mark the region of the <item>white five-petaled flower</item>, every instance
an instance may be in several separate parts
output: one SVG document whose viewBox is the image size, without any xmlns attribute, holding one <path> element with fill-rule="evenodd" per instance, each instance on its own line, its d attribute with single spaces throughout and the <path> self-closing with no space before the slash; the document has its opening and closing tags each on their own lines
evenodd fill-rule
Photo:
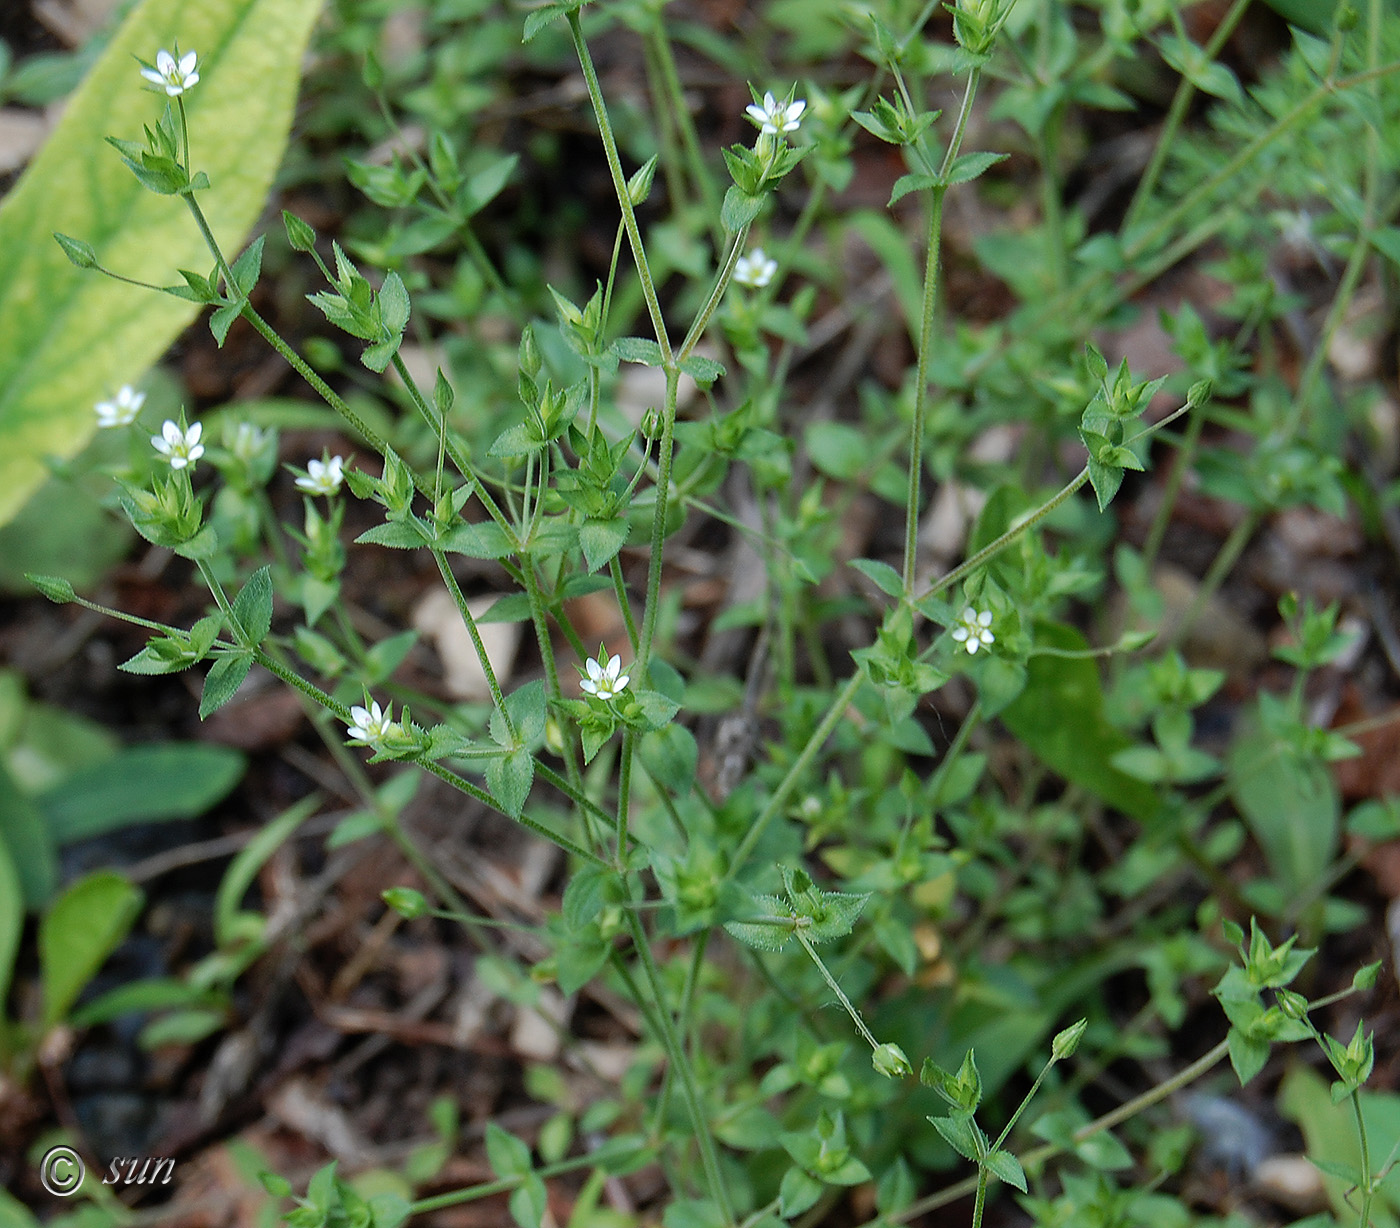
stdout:
<svg viewBox="0 0 1400 1228">
<path fill-rule="evenodd" d="M 752 251 L 740 257 L 735 264 L 733 278 L 741 285 L 752 288 L 761 288 L 767 286 L 771 281 L 778 268 L 777 262 L 766 255 L 761 247 L 755 247 Z"/>
<path fill-rule="evenodd" d="M 202 424 L 197 422 L 189 425 L 184 431 L 175 421 L 165 420 L 161 435 L 151 437 L 152 445 L 166 457 L 173 469 L 179 470 L 192 465 L 204 454 L 204 446 L 199 442 L 202 432 Z"/>
<path fill-rule="evenodd" d="M 779 102 L 771 92 L 765 92 L 762 103 L 752 103 L 746 107 L 746 114 L 760 129 L 761 133 L 774 135 L 796 131 L 800 127 L 801 119 L 807 105 L 805 99 L 797 99 L 791 102 Z"/>
<path fill-rule="evenodd" d="M 615 653 L 604 667 L 598 660 L 589 658 L 585 664 L 588 676 L 580 681 L 581 689 L 603 700 L 610 700 L 622 692 L 627 686 L 630 680 L 629 675 L 621 673 L 621 657 Z"/>
<path fill-rule="evenodd" d="M 340 490 L 344 476 L 343 470 L 344 458 L 336 454 L 327 460 L 309 459 L 306 466 L 307 474 L 297 478 L 295 484 L 300 488 L 314 495 L 334 495 Z"/>
<path fill-rule="evenodd" d="M 162 88 L 168 97 L 178 97 L 201 80 L 196 67 L 197 59 L 196 52 L 190 51 L 177 58 L 168 51 L 162 48 L 157 54 L 155 68 L 143 67 L 140 74 L 153 84 Z M 176 55 L 180 51 L 176 45 Z"/>
<path fill-rule="evenodd" d="M 382 709 L 378 702 L 371 701 L 369 708 L 355 706 L 351 708 L 351 716 L 354 723 L 348 726 L 348 735 L 349 741 L 376 748 L 396 728 L 392 720 L 392 702 L 387 711 Z"/>
<path fill-rule="evenodd" d="M 227 437 L 229 451 L 239 460 L 246 464 L 252 461 L 268 443 L 272 434 L 271 429 L 263 429 L 250 422 L 245 421 L 238 423 L 231 436 Z"/>
<path fill-rule="evenodd" d="M 130 385 L 123 385 L 111 401 L 100 401 L 95 406 L 98 428 L 111 428 L 126 425 L 134 421 L 145 399 L 145 393 L 136 392 Z"/>
<path fill-rule="evenodd" d="M 966 607 L 959 618 L 958 625 L 951 631 L 952 639 L 964 644 L 968 653 L 975 655 L 980 648 L 990 646 L 996 638 L 990 629 L 993 616 L 991 610 L 976 611 L 971 607 Z"/>
</svg>

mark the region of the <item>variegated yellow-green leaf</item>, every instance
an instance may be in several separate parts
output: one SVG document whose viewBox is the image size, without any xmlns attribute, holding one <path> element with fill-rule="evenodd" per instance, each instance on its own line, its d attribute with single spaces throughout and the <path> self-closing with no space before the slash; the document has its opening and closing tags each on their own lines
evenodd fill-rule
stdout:
<svg viewBox="0 0 1400 1228">
<path fill-rule="evenodd" d="M 137 59 L 152 62 L 161 48 L 197 51 L 200 80 L 186 95 L 194 170 L 204 170 L 213 186 L 199 197 L 214 233 L 226 252 L 236 252 L 259 215 L 286 144 L 305 46 L 322 0 L 145 0 L 135 8 L 72 98 L 56 130 L 0 207 L 0 465 L 0 524 L 8 521 L 45 475 L 44 456 L 70 457 L 86 442 L 95 426 L 93 405 L 139 377 L 192 319 L 195 304 L 117 282 L 73 265 L 53 236 L 56 231 L 90 244 L 99 262 L 116 272 L 154 284 L 180 284 L 179 267 L 208 272 L 214 263 L 181 199 L 153 194 L 142 187 L 104 137 L 141 141 L 143 125 L 155 125 L 167 103 L 164 95 L 144 89 Z"/>
</svg>

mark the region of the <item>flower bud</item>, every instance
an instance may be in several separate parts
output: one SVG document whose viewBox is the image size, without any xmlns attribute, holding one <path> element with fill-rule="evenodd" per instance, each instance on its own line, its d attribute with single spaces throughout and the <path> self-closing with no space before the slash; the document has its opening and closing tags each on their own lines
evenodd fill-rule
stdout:
<svg viewBox="0 0 1400 1228">
<path fill-rule="evenodd" d="M 872 1054 L 872 1065 L 877 1072 L 890 1079 L 901 1078 L 912 1074 L 912 1066 L 901 1047 L 892 1043 L 884 1043 L 877 1047 Z"/>
</svg>

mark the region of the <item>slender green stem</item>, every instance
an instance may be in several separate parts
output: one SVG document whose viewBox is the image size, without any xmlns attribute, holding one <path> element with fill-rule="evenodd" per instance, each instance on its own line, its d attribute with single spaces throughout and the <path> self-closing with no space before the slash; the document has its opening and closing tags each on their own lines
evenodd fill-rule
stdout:
<svg viewBox="0 0 1400 1228">
<path fill-rule="evenodd" d="M 659 1039 L 667 1054 L 668 1060 L 679 1075 L 682 1094 L 685 1099 L 700 1150 L 703 1167 L 710 1196 L 719 1208 L 726 1224 L 734 1224 L 734 1215 L 727 1187 L 719 1168 L 718 1154 L 699 1090 L 695 1083 L 694 1072 L 676 1033 L 672 1017 L 664 998 L 660 976 L 654 961 L 645 930 L 638 915 L 629 909 L 626 915 L 643 973 L 655 1005 L 655 1017 L 659 1027 Z"/>
<path fill-rule="evenodd" d="M 408 1215 L 423 1214 L 512 1191 L 522 1184 L 525 1175 L 513 1175 L 498 1180 L 417 1200 L 409 1205 Z M 533 1169 L 536 1175 L 545 1179 L 590 1166 L 596 1162 L 593 1155 L 583 1154 Z M 650 1148 L 640 1147 L 631 1154 L 646 1154 Z M 614 1154 L 610 1158 L 615 1161 L 625 1157 Z"/>
<path fill-rule="evenodd" d="M 1029 1151 L 1021 1158 L 1024 1167 L 1033 1168 L 1079 1143 L 1136 1115 L 1205 1075 L 1228 1055 L 1228 1041 L 1221 1041 L 1198 1060 L 1162 1083 L 1080 1128 L 1071 1135 L 1068 1144 L 1048 1143 Z M 975 1193 L 979 1177 L 970 1177 L 913 1203 L 896 1214 L 863 1224 L 860 1228 L 876 1228 L 881 1223 L 904 1223 Z"/>
<path fill-rule="evenodd" d="M 392 360 L 394 368 L 420 415 L 444 445 L 449 456 L 463 477 L 472 484 L 474 493 L 490 516 L 507 535 L 509 540 L 514 540 L 511 522 L 487 491 L 474 471 L 470 461 L 458 443 L 449 436 L 445 420 L 420 392 L 401 355 L 396 352 Z"/>
<path fill-rule="evenodd" d="M 916 577 L 918 528 L 921 497 L 922 453 L 927 413 L 929 374 L 940 281 L 943 204 L 947 186 L 941 182 L 931 190 L 913 418 L 911 426 L 903 571 L 903 583 L 906 594 L 913 591 Z M 957 156 L 980 79 L 980 68 L 970 70 L 959 114 L 940 171 L 940 178 L 946 175 Z"/>
<path fill-rule="evenodd" d="M 657 62 L 670 100 L 673 121 L 680 136 L 691 176 L 713 228 L 717 224 L 720 211 L 714 180 L 705 163 L 701 145 L 691 114 L 685 103 L 684 91 L 666 32 L 661 12 L 658 8 L 651 32 Z M 720 236 L 716 232 L 715 237 L 717 246 Z"/>
<path fill-rule="evenodd" d="M 640 685 L 646 685 L 646 673 L 659 611 L 663 556 L 673 452 L 679 373 L 679 367 L 669 363 L 666 369 L 666 388 L 658 462 L 647 590 L 637 660 Z"/>
<path fill-rule="evenodd" d="M 636 735 L 635 731 L 629 727 L 625 730 L 619 761 L 617 812 L 615 827 L 615 864 L 621 866 L 624 862 L 629 824 L 631 781 Z"/>
<path fill-rule="evenodd" d="M 850 677 L 833 701 L 825 716 L 789 768 L 783 779 L 768 800 L 735 851 L 725 875 L 726 879 L 733 879 L 751 854 L 768 826 L 781 810 L 819 750 L 844 716 L 863 680 L 863 675 L 856 673 Z"/>
<path fill-rule="evenodd" d="M 1371 1159 L 1365 1120 L 1361 1109 L 1358 1090 L 1353 1090 L 1350 1096 L 1357 1128 L 1360 1154 L 1362 1203 L 1359 1228 L 1369 1228 L 1370 1211 L 1373 1197 L 1373 1184 L 1371 1172 Z"/>
<path fill-rule="evenodd" d="M 603 142 L 608 165 L 654 331 L 664 364 L 671 365 L 673 354 L 657 292 L 650 270 L 639 227 L 627 188 L 613 131 L 591 56 L 582 34 L 579 13 L 575 10 L 567 13 L 567 20 Z"/>
<path fill-rule="evenodd" d="M 858 1011 L 832 975 L 810 940 L 800 927 L 792 931 L 808 955 L 812 959 L 829 988 L 833 992 L 864 1040 L 876 1051 L 879 1047 L 879 1043 L 871 1032 Z"/>
<path fill-rule="evenodd" d="M 1252 537 L 1263 516 L 1257 509 L 1251 509 L 1234 527 L 1209 567 L 1190 605 L 1175 628 L 1166 646 L 1170 650 L 1179 646 L 1201 616 L 1210 600 L 1228 575 Z"/>
<path fill-rule="evenodd" d="M 697 314 L 678 352 L 676 361 L 681 364 L 688 358 L 703 335 L 711 318 L 721 302 L 750 231 L 750 224 L 746 223 L 734 237 L 723 265 L 717 277 L 705 304 Z"/>
<path fill-rule="evenodd" d="M 942 216 L 945 188 L 935 187 L 931 194 L 913 419 L 911 424 L 903 569 L 903 586 L 906 593 L 913 592 L 916 576 L 918 527 L 921 500 L 922 452 L 927 416 L 929 369 L 937 307 L 937 294 L 940 268 Z"/>
<path fill-rule="evenodd" d="M 615 556 L 609 561 L 609 570 L 614 586 L 614 590 L 620 611 L 623 616 L 633 653 L 635 658 L 639 645 L 639 636 L 627 591 L 619 559 Z"/>
<path fill-rule="evenodd" d="M 443 551 L 433 546 L 431 551 L 445 585 L 458 609 L 461 618 L 468 631 L 496 707 L 501 713 L 512 739 L 519 737 L 514 722 L 506 707 L 503 694 L 478 629 L 476 620 L 472 613 Z"/>
<path fill-rule="evenodd" d="M 1196 89 L 1191 79 L 1181 76 L 1148 165 L 1138 184 L 1123 221 L 1122 232 L 1128 234 L 1138 222 L 1154 191 L 1164 165 L 1179 132 Z M 1250 5 L 1251 0 L 1235 0 L 1205 46 L 1202 58 L 1208 63 L 1215 60 Z"/>
<path fill-rule="evenodd" d="M 985 1164 L 980 1164 L 976 1178 L 974 1207 L 972 1218 L 972 1228 L 981 1228 L 984 1211 L 989 1172 Z"/>
</svg>

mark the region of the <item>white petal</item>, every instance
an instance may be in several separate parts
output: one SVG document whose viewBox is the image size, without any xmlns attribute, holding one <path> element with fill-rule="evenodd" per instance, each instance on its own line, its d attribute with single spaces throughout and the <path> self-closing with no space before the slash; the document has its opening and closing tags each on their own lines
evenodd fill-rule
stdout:
<svg viewBox="0 0 1400 1228">
<path fill-rule="evenodd" d="M 176 69 L 176 64 L 172 56 L 168 51 L 161 49 L 158 53 L 156 59 L 156 67 L 164 76 L 168 76 Z"/>
<path fill-rule="evenodd" d="M 603 680 L 605 675 L 603 670 L 597 660 L 590 658 L 586 661 L 586 670 L 589 678 L 595 682 Z"/>
<path fill-rule="evenodd" d="M 183 442 L 184 437 L 177 423 L 172 420 L 166 420 L 162 427 L 162 435 L 165 441 L 172 446 L 177 446 Z"/>
<path fill-rule="evenodd" d="M 990 610 L 981 611 L 977 616 L 977 620 L 981 626 L 986 627 L 990 626 L 993 616 Z"/>
<path fill-rule="evenodd" d="M 965 627 L 960 626 L 954 629 L 951 633 L 952 638 L 956 641 L 961 642 L 967 640 L 969 633 Z"/>
<path fill-rule="evenodd" d="M 615 678 L 621 667 L 621 662 L 620 655 L 614 654 L 607 663 L 606 670 L 607 675 L 611 678 Z"/>
<path fill-rule="evenodd" d="M 140 75 L 147 80 L 157 85 L 165 85 L 165 80 L 161 73 L 157 70 L 142 67 L 140 71 Z"/>
<path fill-rule="evenodd" d="M 786 114 L 787 119 L 791 122 L 798 121 L 805 111 L 807 104 L 806 99 L 798 99 L 788 106 Z"/>
<path fill-rule="evenodd" d="M 186 444 L 190 446 L 197 444 L 202 434 L 202 423 L 196 422 L 190 425 L 184 436 Z"/>
<path fill-rule="evenodd" d="M 184 81 L 185 88 L 189 88 L 200 82 L 200 76 L 198 72 L 190 72 Z"/>
<path fill-rule="evenodd" d="M 968 653 L 974 655 L 978 652 L 980 645 L 976 637 L 968 640 L 966 645 Z"/>
<path fill-rule="evenodd" d="M 204 445 L 197 445 L 188 449 L 187 454 L 189 461 L 192 463 L 200 458 L 204 454 L 205 450 Z"/>
<path fill-rule="evenodd" d="M 617 693 L 626 688 L 630 680 L 630 675 L 621 675 L 614 683 Z"/>
<path fill-rule="evenodd" d="M 588 679 L 584 679 L 580 681 L 580 688 L 585 692 L 596 695 L 599 693 L 598 686 L 596 683 Z"/>
<path fill-rule="evenodd" d="M 757 104 L 749 104 L 746 108 L 746 113 L 755 121 L 764 124 L 768 122 L 768 117 L 765 111 Z"/>
<path fill-rule="evenodd" d="M 193 51 L 189 51 L 179 60 L 179 70 L 182 76 L 188 77 L 194 71 L 197 59 L 197 54 Z"/>
</svg>

